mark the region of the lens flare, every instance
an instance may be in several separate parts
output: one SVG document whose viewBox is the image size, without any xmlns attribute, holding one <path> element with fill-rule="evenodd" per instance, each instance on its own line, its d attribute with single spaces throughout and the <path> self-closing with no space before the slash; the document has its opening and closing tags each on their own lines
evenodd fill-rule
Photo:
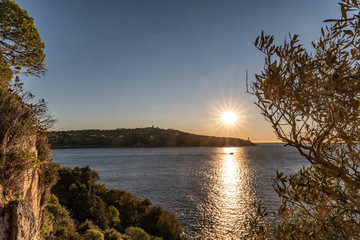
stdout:
<svg viewBox="0 0 360 240">
<path fill-rule="evenodd" d="M 231 111 L 227 111 L 229 112 L 225 112 L 222 116 L 222 121 L 227 124 L 233 124 L 237 119 L 238 118 L 236 114 Z"/>
<path fill-rule="evenodd" d="M 225 137 L 230 137 L 246 139 L 248 138 L 249 130 L 245 127 L 247 123 L 249 117 L 248 113 L 249 109 L 249 105 L 244 102 L 240 94 L 235 97 L 233 96 L 232 92 L 224 93 L 223 94 L 221 90 L 219 95 L 218 93 L 213 99 L 208 99 L 207 103 L 208 107 L 203 109 L 208 109 L 205 115 L 208 116 L 205 123 L 207 128 L 212 130 L 216 136 Z"/>
</svg>

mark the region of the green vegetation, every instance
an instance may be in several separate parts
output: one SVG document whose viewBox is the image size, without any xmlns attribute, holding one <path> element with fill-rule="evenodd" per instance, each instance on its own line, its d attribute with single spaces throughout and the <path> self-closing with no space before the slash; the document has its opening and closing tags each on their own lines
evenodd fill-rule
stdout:
<svg viewBox="0 0 360 240">
<path fill-rule="evenodd" d="M 1 185 L 4 191 L 4 197 L 6 202 L 11 201 L 21 194 L 20 192 L 22 177 L 25 171 L 34 169 L 38 170 L 40 178 L 44 184 L 45 189 L 44 200 L 49 189 L 56 180 L 56 176 L 53 175 L 50 165 L 50 152 L 46 136 L 46 127 L 50 125 L 53 121 L 46 112 L 46 103 L 42 100 L 36 105 L 28 102 L 35 97 L 30 93 L 23 90 L 22 85 L 19 77 L 20 73 L 37 76 L 41 75 L 45 70 L 43 61 L 45 56 L 43 52 L 44 45 L 41 41 L 39 34 L 33 24 L 33 19 L 13 1 L 7 0 L 1 0 L 0 5 L 0 112 L 0 179 Z M 36 156 L 35 144 L 39 150 Z"/>
<path fill-rule="evenodd" d="M 59 180 L 52 189 L 53 194 L 50 201 L 47 206 L 47 225 L 53 225 L 53 229 L 43 234 L 45 239 L 103 239 L 107 240 L 124 238 L 125 239 L 166 239 L 170 240 L 183 239 L 180 224 L 174 215 L 165 211 L 159 206 L 153 206 L 148 198 L 142 201 L 135 196 L 125 191 L 110 189 L 95 183 L 99 177 L 97 173 L 88 167 L 82 168 L 77 167 L 73 169 L 65 168 L 59 168 Z"/>
<path fill-rule="evenodd" d="M 76 231 L 77 229 L 74 220 L 70 217 L 70 212 L 59 204 L 58 198 L 53 194 L 50 201 L 47 205 L 45 215 L 44 226 L 42 230 L 42 236 L 41 234 L 42 239 L 58 239 L 56 240 L 65 239 L 70 239 L 74 240 L 77 239 L 81 239 L 80 234 Z"/>
<path fill-rule="evenodd" d="M 24 200 L 25 195 L 23 191 L 24 175 L 34 173 L 33 178 L 39 177 L 39 183 L 30 191 L 37 191 L 42 204 L 45 208 L 42 214 L 41 239 L 55 240 L 83 240 L 87 239 L 102 240 L 138 239 L 146 235 L 150 240 L 150 234 L 155 235 L 151 239 L 182 239 L 180 225 L 175 216 L 165 211 L 159 206 L 153 206 L 148 199 L 141 201 L 131 194 L 124 191 L 108 189 L 94 182 L 98 179 L 98 174 L 88 168 L 76 169 L 61 168 L 51 163 L 50 152 L 47 136 L 47 129 L 55 122 L 47 112 L 45 100 L 41 100 L 36 104 L 28 103 L 35 97 L 29 92 L 23 91 L 20 74 L 39 76 L 45 72 L 44 63 L 44 46 L 36 29 L 33 25 L 33 19 L 13 1 L 7 0 L 0 0 L 0 137 L 0 170 L 1 196 L 5 211 L 8 204 L 16 200 L 27 201 L 36 201 L 37 199 Z M 54 183 L 53 194 L 49 194 Z"/>
<path fill-rule="evenodd" d="M 48 114 L 45 101 L 41 100 L 35 104 L 29 102 L 35 97 L 31 93 L 23 90 L 20 78 L 20 74 L 39 76 L 45 72 L 43 50 L 44 46 L 36 29 L 33 24 L 33 19 L 13 1 L 3 0 L 0 3 L 0 114 L 0 182 L 3 190 L 1 194 L 6 208 L 13 201 L 18 200 L 25 201 L 23 185 L 25 180 L 23 175 L 30 175 L 34 172 L 39 178 L 39 189 L 32 189 L 37 192 L 42 205 L 46 204 L 50 189 L 57 180 L 57 170 L 51 163 L 50 150 L 45 130 L 54 122 Z M 54 220 L 52 214 L 42 215 L 42 237 L 49 233 L 53 227 L 52 222 Z M 36 199 L 27 199 L 27 201 L 36 201 Z"/>
<path fill-rule="evenodd" d="M 0 29 L 0 73 L 1 71 L 0 83 L 8 83 L 14 75 L 21 72 L 32 75 L 39 76 L 45 72 L 44 63 L 45 56 L 43 51 L 44 47 L 44 43 L 42 42 L 39 34 L 33 24 L 33 19 L 27 15 L 27 11 L 20 8 L 14 1 L 8 0 L 2 0 L 0 3 L 0 20 L 1 24 Z"/>
<path fill-rule="evenodd" d="M 138 227 L 134 227 L 133 226 L 129 227 L 125 230 L 126 234 L 132 238 L 132 239 L 137 240 L 150 240 L 150 236 L 142 229 Z"/>
<path fill-rule="evenodd" d="M 254 238 L 265 239 L 303 239 L 360 239 L 360 209 L 359 120 L 360 74 L 359 70 L 360 2 L 355 0 L 342 0 L 340 4 L 341 10 L 341 19 L 326 20 L 334 24 L 321 30 L 321 38 L 313 43 L 314 53 L 308 53 L 299 42 L 297 35 L 290 36 L 290 40 L 279 46 L 273 45 L 274 37 L 262 34 L 255 41 L 256 47 L 266 55 L 264 71 L 257 76 L 253 88 L 258 100 L 257 104 L 265 117 L 272 125 L 279 139 L 296 148 L 302 156 L 308 160 L 312 165 L 291 176 L 278 173 L 274 182 L 275 190 L 282 199 L 282 203 L 276 214 L 282 221 L 273 225 L 266 223 L 266 212 L 260 205 L 257 216 L 253 216 L 251 223 Z"/>
<path fill-rule="evenodd" d="M 126 129 L 104 130 L 87 130 L 65 131 L 53 132 L 49 134 L 54 140 L 51 146 L 55 148 L 88 147 L 198 147 L 217 146 L 221 147 L 226 146 L 253 146 L 254 144 L 247 140 L 236 138 L 229 138 L 205 136 L 192 134 L 170 129 L 166 130 L 152 127 L 147 128 Z"/>
<path fill-rule="evenodd" d="M 94 229 L 88 229 L 86 232 L 86 239 L 89 240 L 104 240 L 104 236 L 101 232 Z"/>
</svg>

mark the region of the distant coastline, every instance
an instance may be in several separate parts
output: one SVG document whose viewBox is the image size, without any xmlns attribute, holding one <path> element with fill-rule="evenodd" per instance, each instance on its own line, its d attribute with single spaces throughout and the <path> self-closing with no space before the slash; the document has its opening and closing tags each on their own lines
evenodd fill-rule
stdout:
<svg viewBox="0 0 360 240">
<path fill-rule="evenodd" d="M 152 127 L 147 128 L 123 129 L 105 130 L 99 130 L 95 129 L 91 130 L 54 131 L 49 133 L 49 137 L 51 140 L 51 148 L 55 149 L 64 148 L 102 148 L 141 147 L 228 147 L 251 146 L 256 146 L 251 141 L 238 138 L 219 137 L 199 135 L 184 132 L 172 129 L 163 129 Z"/>
</svg>

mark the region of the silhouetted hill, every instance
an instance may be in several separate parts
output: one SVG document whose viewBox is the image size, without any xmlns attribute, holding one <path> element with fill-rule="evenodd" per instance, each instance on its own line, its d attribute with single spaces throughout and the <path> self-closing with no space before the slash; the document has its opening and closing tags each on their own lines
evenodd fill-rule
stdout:
<svg viewBox="0 0 360 240">
<path fill-rule="evenodd" d="M 163 129 L 151 127 L 146 128 L 123 129 L 105 130 L 81 130 L 63 131 L 51 132 L 50 134 L 54 136 L 54 140 L 52 144 L 52 148 L 69 148 L 92 147 L 205 147 L 209 146 L 225 147 L 248 146 L 253 146 L 254 144 L 250 141 L 237 138 L 216 137 L 210 136 L 197 135 L 171 129 Z"/>
</svg>

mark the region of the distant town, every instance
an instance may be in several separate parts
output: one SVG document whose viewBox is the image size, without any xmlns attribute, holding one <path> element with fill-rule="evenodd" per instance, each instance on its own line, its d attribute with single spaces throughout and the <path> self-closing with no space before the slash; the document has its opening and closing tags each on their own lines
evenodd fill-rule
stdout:
<svg viewBox="0 0 360 240">
<path fill-rule="evenodd" d="M 157 127 L 146 127 L 147 128 L 124 129 L 126 128 L 110 130 L 82 130 L 58 131 L 50 132 L 49 136 L 52 148 L 70 148 L 93 147 L 211 147 L 226 147 L 249 146 L 255 146 L 251 141 L 238 138 L 217 137 L 211 136 L 197 135 L 172 129 L 161 129 Z"/>
</svg>

